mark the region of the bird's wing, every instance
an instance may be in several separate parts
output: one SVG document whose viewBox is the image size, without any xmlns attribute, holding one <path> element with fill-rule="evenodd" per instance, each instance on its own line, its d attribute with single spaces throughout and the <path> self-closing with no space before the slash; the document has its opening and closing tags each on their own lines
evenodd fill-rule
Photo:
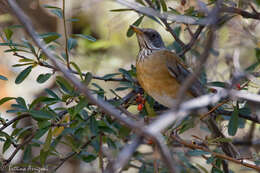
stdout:
<svg viewBox="0 0 260 173">
<path fill-rule="evenodd" d="M 169 72 L 179 83 L 183 83 L 185 80 L 191 73 L 188 69 L 188 68 L 180 58 L 174 53 L 168 50 L 163 50 L 163 54 L 165 55 L 166 59 L 166 64 Z M 191 86 L 190 85 L 189 91 L 194 97 L 199 96 L 205 94 L 206 92 L 205 88 L 198 78 L 196 79 Z"/>
</svg>

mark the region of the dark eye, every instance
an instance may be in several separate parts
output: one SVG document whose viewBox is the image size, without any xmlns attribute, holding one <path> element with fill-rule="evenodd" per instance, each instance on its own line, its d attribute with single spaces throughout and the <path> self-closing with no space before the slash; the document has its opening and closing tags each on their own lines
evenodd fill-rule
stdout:
<svg viewBox="0 0 260 173">
<path fill-rule="evenodd" d="M 154 33 L 153 34 L 152 32 L 151 37 L 153 40 L 156 36 L 156 34 Z"/>
</svg>

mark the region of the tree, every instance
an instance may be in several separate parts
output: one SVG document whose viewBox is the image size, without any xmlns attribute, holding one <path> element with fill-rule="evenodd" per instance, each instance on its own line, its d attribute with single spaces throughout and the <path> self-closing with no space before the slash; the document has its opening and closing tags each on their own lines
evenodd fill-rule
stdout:
<svg viewBox="0 0 260 173">
<path fill-rule="evenodd" d="M 20 58 L 20 63 L 14 66 L 24 66 L 24 70 L 16 77 L 15 83 L 20 85 L 32 71 L 39 66 L 52 69 L 54 73 L 45 73 L 38 76 L 37 83 L 43 83 L 51 78 L 55 78 L 59 93 L 49 88 L 45 90 L 46 95 L 37 97 L 33 102 L 29 103 L 23 98 L 5 97 L 0 100 L 0 105 L 12 99 L 16 101 L 8 112 L 18 115 L 13 119 L 8 121 L 1 119 L 1 138 L 3 142 L 3 153 L 12 145 L 16 148 L 9 157 L 2 162 L 2 166 L 8 166 L 19 150 L 24 150 L 23 161 L 19 166 L 32 169 L 31 164 L 35 168 L 46 168 L 56 171 L 68 160 L 75 157 L 85 162 L 92 162 L 98 158 L 100 170 L 107 172 L 116 172 L 133 167 L 142 172 L 208 172 L 204 165 L 192 162 L 191 158 L 195 156 L 206 160 L 207 164 L 212 165 L 211 172 L 229 172 L 229 163 L 234 163 L 242 167 L 246 167 L 259 171 L 257 154 L 249 159 L 235 154 L 227 146 L 232 144 L 237 145 L 243 143 L 254 149 L 253 135 L 256 125 L 259 121 L 259 95 L 248 92 L 250 85 L 257 80 L 258 74 L 260 51 L 256 42 L 255 47 L 255 61 L 244 70 L 240 66 L 238 49 L 234 54 L 233 62 L 230 66 L 230 78 L 227 82 L 219 81 L 207 82 L 205 65 L 211 54 L 218 58 L 218 53 L 215 49 L 214 41 L 220 28 L 224 26 L 236 15 L 253 20 L 259 20 L 260 16 L 256 9 L 259 5 L 258 1 L 251 3 L 239 3 L 236 8 L 229 2 L 219 0 L 206 2 L 198 1 L 198 7 L 191 5 L 182 15 L 177 9 L 169 7 L 164 0 L 156 1 L 149 0 L 133 2 L 117 0 L 128 9 L 118 9 L 112 11 L 117 12 L 133 10 L 142 15 L 132 24 L 138 26 L 146 16 L 165 26 L 175 40 L 172 47 L 184 61 L 186 54 L 190 53 L 197 57 L 193 75 L 182 81 L 183 86 L 180 91 L 179 106 L 164 112 L 154 120 L 151 118 L 164 108 L 143 92 L 135 78 L 136 74 L 134 65 L 129 70 L 120 68 L 118 73 L 105 75 L 101 77 L 82 72 L 78 65 L 71 60 L 70 52 L 76 45 L 76 37 L 81 37 L 92 41 L 96 41 L 92 36 L 79 34 L 72 36 L 65 31 L 64 35 L 66 42 L 63 53 L 59 56 L 56 43 L 61 34 L 55 33 L 38 34 L 31 25 L 30 20 L 13 0 L 7 0 L 9 6 L 33 41 L 25 40 L 16 43 L 12 39 L 13 27 L 4 28 L 2 37 L 5 42 L 0 43 L 1 46 L 7 46 L 9 52 Z M 193 127 L 195 119 L 208 119 L 213 122 L 211 127 L 203 127 L 213 135 L 204 139 L 196 135 L 193 142 L 182 139 L 182 133 Z M 209 86 L 209 93 L 184 102 L 181 96 L 191 85 L 198 76 L 202 76 L 205 85 Z M 246 131 L 244 124 L 250 122 L 252 123 L 247 139 L 226 138 L 221 132 L 215 120 L 220 124 L 224 119 L 228 119 L 228 132 L 229 136 L 235 136 L 239 127 Z M 118 88 L 110 90 L 116 95 L 111 99 L 107 99 L 106 93 L 102 87 L 92 82 L 93 79 L 118 82 Z M 161 157 L 148 158 L 136 149 L 143 143 L 153 146 L 153 154 L 157 156 L 158 152 Z M 64 23 L 65 29 L 67 20 L 64 14 L 65 9 L 52 6 L 44 6 L 51 9 Z M 34 126 L 28 126 L 21 129 L 16 126 L 20 120 L 30 117 L 36 122 Z M 62 143 L 70 147 L 72 151 L 63 156 L 58 150 L 58 146 Z M 138 104 L 139 116 L 134 115 L 126 109 L 133 104 Z M 184 43 L 179 37 L 181 32 L 191 35 L 188 43 Z M 209 108 L 208 112 L 200 116 L 190 116 L 191 113 L 198 112 L 203 108 Z M 187 31 L 182 31 L 180 26 L 173 29 L 169 22 L 179 22 Z M 131 90 L 126 96 L 122 97 L 115 92 L 127 89 Z M 41 149 L 39 155 L 33 157 L 31 153 L 33 148 Z M 11 125 L 14 129 L 11 135 L 3 130 Z M 28 58 L 22 55 L 22 51 L 32 54 L 34 58 Z M 181 152 L 175 148 L 182 146 L 188 149 Z M 117 154 L 115 159 L 108 150 L 114 150 Z M 130 27 L 126 35 L 131 36 L 133 32 Z M 49 162 L 54 158 L 56 162 L 56 167 Z M 185 6 L 186 1 L 181 1 L 180 6 Z M 1 80 L 7 80 L 5 76 L 0 75 Z M 203 46 L 201 51 L 195 44 Z M 95 89 L 88 88 L 91 83 Z M 53 107 L 59 103 L 63 106 Z M 249 7 L 253 12 L 248 12 Z M 59 76 L 54 74 L 60 72 Z"/>
</svg>

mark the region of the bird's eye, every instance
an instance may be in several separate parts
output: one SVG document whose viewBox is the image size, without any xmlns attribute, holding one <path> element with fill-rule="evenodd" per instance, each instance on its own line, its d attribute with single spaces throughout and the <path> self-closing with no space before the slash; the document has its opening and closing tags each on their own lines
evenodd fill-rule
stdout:
<svg viewBox="0 0 260 173">
<path fill-rule="evenodd" d="M 151 37 L 153 40 L 156 36 L 156 34 L 152 33 L 151 36 Z"/>
</svg>

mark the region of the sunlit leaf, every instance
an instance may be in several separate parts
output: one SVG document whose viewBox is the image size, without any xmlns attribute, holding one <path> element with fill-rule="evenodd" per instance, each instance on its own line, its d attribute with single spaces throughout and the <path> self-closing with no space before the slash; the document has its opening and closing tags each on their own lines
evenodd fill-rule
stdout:
<svg viewBox="0 0 260 173">
<path fill-rule="evenodd" d="M 165 11 L 166 13 L 167 9 L 167 5 L 165 1 L 166 0 L 160 0 L 161 6 L 164 12 Z"/>
<path fill-rule="evenodd" d="M 145 16 L 142 16 L 138 18 L 132 25 L 137 26 L 139 26 L 142 21 L 144 17 Z M 134 33 L 133 29 L 130 27 L 127 32 L 127 37 L 131 37 Z"/>
<path fill-rule="evenodd" d="M 4 31 L 5 35 L 7 40 L 10 40 L 13 34 L 13 31 L 11 29 L 7 28 L 5 28 Z"/>
<path fill-rule="evenodd" d="M 56 40 L 61 37 L 61 35 L 55 32 L 50 32 L 48 33 L 40 34 L 40 36 L 45 42 L 47 44 L 51 42 Z"/>
<path fill-rule="evenodd" d="M 88 40 L 91 41 L 95 42 L 96 40 L 97 39 L 89 35 L 79 34 L 74 34 L 72 35 L 77 36 Z"/>
<path fill-rule="evenodd" d="M 49 129 L 49 131 L 44 144 L 43 147 L 43 151 L 45 151 L 45 152 L 49 150 L 51 144 L 52 138 L 52 129 Z"/>
</svg>

